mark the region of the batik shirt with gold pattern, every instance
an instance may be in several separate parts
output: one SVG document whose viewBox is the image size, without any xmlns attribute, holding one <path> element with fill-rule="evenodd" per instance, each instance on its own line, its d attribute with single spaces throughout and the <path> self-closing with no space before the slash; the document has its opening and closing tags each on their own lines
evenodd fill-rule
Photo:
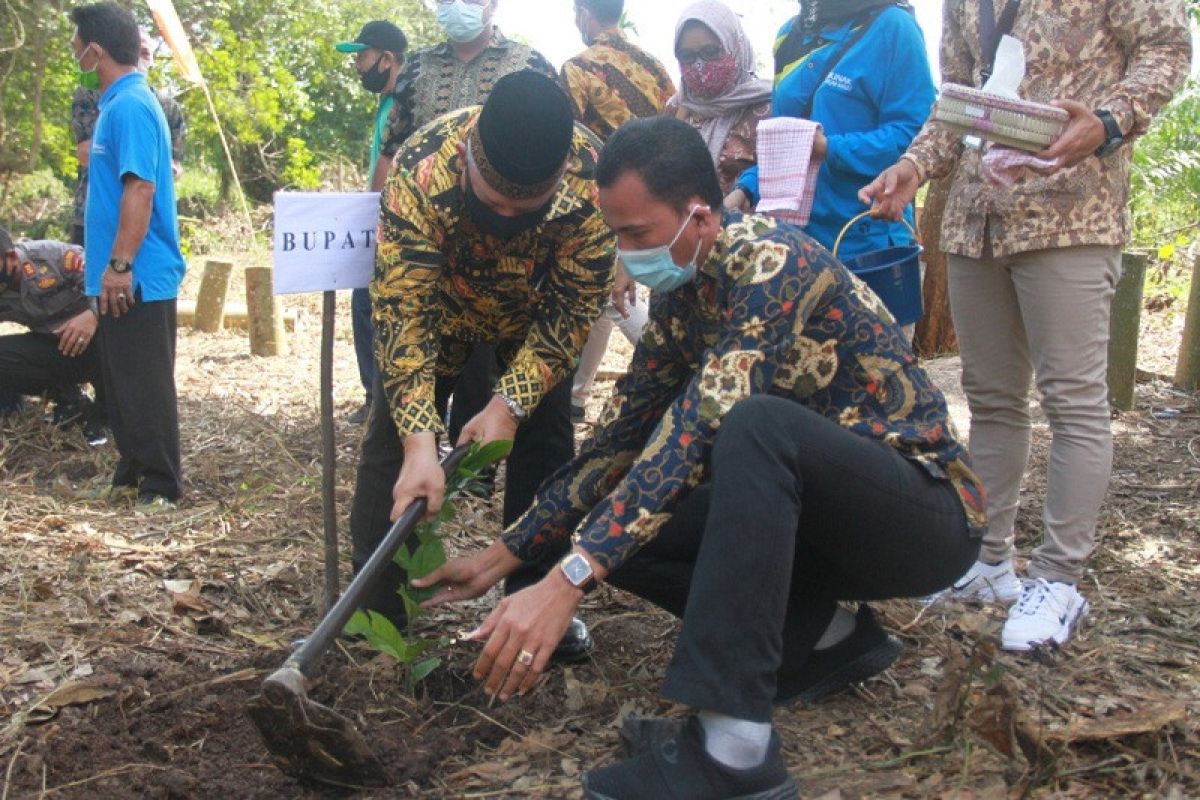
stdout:
<svg viewBox="0 0 1200 800">
<path fill-rule="evenodd" d="M 691 284 L 652 297 L 649 323 L 595 433 L 575 458 L 542 484 L 530 509 L 503 534 L 507 548 L 526 562 L 568 549 L 572 537 L 607 569 L 613 570 L 656 536 L 679 502 L 707 477 L 709 455 L 722 419 L 738 401 L 757 393 L 789 398 L 861 436 L 883 443 L 956 489 L 973 535 L 982 536 L 986 504 L 984 492 L 952 427 L 944 397 L 920 367 L 878 297 L 800 229 L 764 217 L 726 213 L 723 231 Z"/>
<path fill-rule="evenodd" d="M 617 32 L 604 32 L 597 35 L 589 48 L 563 65 L 562 78 L 570 97 L 576 118 L 603 140 L 608 138 L 618 127 L 632 119 L 655 116 L 661 113 L 666 103 L 675 93 L 675 88 L 665 68 L 654 56 L 634 45 Z"/>
<path fill-rule="evenodd" d="M 594 174 L 598 156 L 596 139 L 577 123 L 566 172 L 542 222 L 508 240 L 482 233 L 465 210 L 460 183 L 463 166 L 456 149 L 478 117 L 478 106 L 447 114 L 415 133 L 398 154 L 382 194 L 375 274 L 371 287 L 378 363 L 399 435 L 444 429 L 434 407 L 435 376 L 457 376 L 476 343 L 492 344 L 507 369 L 495 389 L 531 413 L 546 393 L 573 372 L 589 330 L 607 298 L 615 252 L 615 239 L 599 212 Z"/>
</svg>

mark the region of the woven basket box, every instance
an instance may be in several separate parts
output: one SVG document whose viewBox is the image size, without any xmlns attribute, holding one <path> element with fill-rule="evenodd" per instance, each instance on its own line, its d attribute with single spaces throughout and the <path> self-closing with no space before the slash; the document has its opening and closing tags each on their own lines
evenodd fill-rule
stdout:
<svg viewBox="0 0 1200 800">
<path fill-rule="evenodd" d="M 1050 145 L 1063 132 L 1069 117 L 1066 111 L 1055 106 L 1016 99 L 986 92 L 970 87 L 954 84 L 943 84 L 934 117 L 947 127 L 959 133 L 972 134 L 996 143 L 1036 153 Z"/>
</svg>

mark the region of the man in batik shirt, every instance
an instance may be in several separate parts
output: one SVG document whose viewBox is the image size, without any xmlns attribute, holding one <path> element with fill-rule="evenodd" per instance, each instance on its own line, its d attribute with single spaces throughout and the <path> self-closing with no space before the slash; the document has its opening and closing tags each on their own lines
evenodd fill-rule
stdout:
<svg viewBox="0 0 1200 800">
<path fill-rule="evenodd" d="M 623 0 L 575 0 L 576 25 L 588 49 L 564 64 L 562 78 L 571 99 L 576 118 L 603 140 L 628 120 L 658 115 L 676 90 L 666 70 L 655 57 L 630 42 L 622 35 L 619 25 L 624 6 Z M 584 419 L 595 375 L 603 359 L 612 330 L 617 326 L 631 343 L 636 344 L 647 319 L 645 304 L 631 304 L 626 313 L 620 313 L 610 301 L 592 327 L 573 382 L 572 397 L 572 418 L 578 422 Z"/>
<path fill-rule="evenodd" d="M 557 80 L 555 69 L 542 54 L 527 45 L 507 39 L 493 20 L 498 0 L 438 0 L 436 8 L 438 22 L 446 36 L 446 41 L 410 54 L 395 87 L 395 101 L 388 119 L 380 160 L 388 163 L 414 132 L 442 115 L 466 107 L 484 103 L 498 80 L 511 73 L 526 69 L 534 70 Z M 449 429 L 452 438 L 457 436 L 463 425 L 486 405 L 499 372 L 493 347 L 481 342 L 476 347 L 453 390 L 454 401 L 450 412 Z"/>
<path fill-rule="evenodd" d="M 435 587 L 433 603 L 480 595 L 509 570 L 571 550 L 541 582 L 503 600 L 475 635 L 486 643 L 474 673 L 501 700 L 530 689 L 583 595 L 602 580 L 638 594 L 682 618 L 682 629 L 662 693 L 698 711 L 684 721 L 642 720 L 623 731 L 633 759 L 586 775 L 584 796 L 611 798 L 796 797 L 770 724 L 773 704 L 801 697 L 815 685 L 855 681 L 875 672 L 874 654 L 888 652 L 888 638 L 865 609 L 842 630 L 831 631 L 837 600 L 919 595 L 945 586 L 977 556 L 986 500 L 954 435 L 943 396 L 924 373 L 878 298 L 800 229 L 759 216 L 722 213 L 722 194 L 711 156 L 699 133 L 682 121 L 660 117 L 628 123 L 607 142 L 597 174 L 602 211 L 618 237 L 620 256 L 635 279 L 655 286 L 650 321 L 601 424 L 576 458 L 543 484 L 531 508 L 486 551 L 453 561 L 418 583 Z"/>
<path fill-rule="evenodd" d="M 675 92 L 675 88 L 665 68 L 653 55 L 628 41 L 620 31 L 619 24 L 624 5 L 623 0 L 575 0 L 576 24 L 588 49 L 564 63 L 562 76 L 577 118 L 604 141 L 628 120 L 658 115 Z"/>
<path fill-rule="evenodd" d="M 594 175 L 598 145 L 587 130 L 573 121 L 567 98 L 555 81 L 534 71 L 521 71 L 499 80 L 485 104 L 446 115 L 415 134 L 400 152 L 383 192 L 375 277 L 371 286 L 380 377 L 363 446 L 351 519 L 355 565 L 363 565 L 385 533 L 389 523 L 417 497 L 427 497 L 431 514 L 441 505 L 445 485 L 436 450 L 448 396 L 477 342 L 492 343 L 505 369 L 483 410 L 467 422 L 457 442 L 515 440 L 506 475 L 503 517 L 506 525 L 526 510 L 543 479 L 573 456 L 573 433 L 569 409 L 569 380 L 589 326 L 607 296 L 615 243 L 597 208 Z M 396 567 L 365 605 L 401 622 L 404 606 L 394 592 L 403 575 Z M 576 620 L 563 643 L 563 657 L 582 657 L 591 649 L 585 626 Z M 510 591 L 536 581 L 549 567 L 533 568 L 509 580 Z"/>
</svg>

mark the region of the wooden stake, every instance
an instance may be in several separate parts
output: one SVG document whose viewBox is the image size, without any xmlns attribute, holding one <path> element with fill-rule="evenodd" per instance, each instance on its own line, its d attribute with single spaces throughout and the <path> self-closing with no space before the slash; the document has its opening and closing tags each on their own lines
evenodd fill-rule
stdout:
<svg viewBox="0 0 1200 800">
<path fill-rule="evenodd" d="M 222 326 L 226 330 L 249 330 L 248 311 L 245 303 L 225 303 Z M 177 321 L 180 326 L 193 326 L 196 312 L 196 301 L 183 299 L 178 302 L 177 315 Z M 299 316 L 298 312 L 293 309 L 284 309 L 283 313 L 284 331 L 291 334 L 295 331 Z"/>
<path fill-rule="evenodd" d="M 1195 391 L 1200 389 L 1200 254 L 1196 255 L 1194 262 L 1188 305 L 1182 339 L 1178 356 L 1175 377 L 1175 385 L 1187 391 Z"/>
<path fill-rule="evenodd" d="M 232 261 L 209 259 L 205 264 L 197 298 L 193 328 L 201 332 L 214 333 L 222 329 L 224 322 L 226 297 L 233 265 Z"/>
<path fill-rule="evenodd" d="M 338 566 L 338 530 L 336 508 L 336 452 L 333 416 L 333 357 L 336 309 L 336 291 L 325 291 L 323 299 L 321 350 L 320 363 L 320 423 L 322 446 L 321 456 L 322 468 L 322 500 L 324 539 L 324 598 L 326 611 L 332 608 L 340 593 Z"/>
<path fill-rule="evenodd" d="M 1146 267 L 1148 259 L 1146 253 L 1123 253 L 1122 258 L 1122 275 L 1112 302 L 1110 321 L 1110 337 L 1108 349 L 1108 386 L 1111 405 L 1115 408 L 1124 411 L 1132 409 L 1134 403 L 1140 318 Z"/>
<path fill-rule="evenodd" d="M 279 356 L 288 354 L 281 302 L 272 292 L 272 269 L 268 267 L 247 267 L 245 271 L 246 295 L 249 323 L 249 334 L 251 354 L 259 356 Z"/>
</svg>

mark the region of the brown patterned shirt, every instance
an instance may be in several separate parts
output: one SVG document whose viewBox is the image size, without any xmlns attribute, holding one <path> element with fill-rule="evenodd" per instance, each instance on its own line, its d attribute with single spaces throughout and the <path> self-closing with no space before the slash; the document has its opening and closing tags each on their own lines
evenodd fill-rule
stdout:
<svg viewBox="0 0 1200 800">
<path fill-rule="evenodd" d="M 760 121 L 771 118 L 772 105 L 769 100 L 756 105 L 746 107 L 726 138 L 716 165 L 722 193 L 726 195 L 734 188 L 738 177 L 748 168 L 757 164 L 756 153 L 757 127 Z M 666 112 L 699 129 L 705 120 L 680 107 L 675 97 L 666 106 Z"/>
<path fill-rule="evenodd" d="M 1187 75 L 1192 47 L 1184 0 L 1026 0 L 1021 5 L 1011 34 L 1024 43 L 1027 66 L 1019 91 L 1024 99 L 1043 103 L 1068 98 L 1092 108 L 1111 111 L 1128 141 L 1146 132 L 1153 114 L 1166 104 Z M 1105 158 L 1091 157 L 1046 177 L 1028 171 L 1011 189 L 990 185 L 981 174 L 981 151 L 963 146 L 960 137 L 930 119 L 904 156 L 914 162 L 923 179 L 947 175 L 957 167 L 943 220 L 941 248 L 946 252 L 980 258 L 986 232 L 997 257 L 1040 249 L 1085 245 L 1122 245 L 1129 237 L 1131 222 L 1127 207 L 1132 148 L 1128 144 Z M 981 85 L 980 0 L 949 0 L 945 3 L 940 64 L 944 81 L 973 86 Z"/>
<path fill-rule="evenodd" d="M 563 64 L 562 78 L 571 99 L 576 118 L 603 140 L 607 139 L 616 129 L 629 120 L 659 115 L 667 101 L 675 92 L 675 87 L 663 65 L 652 55 L 629 42 L 619 32 L 601 32 L 588 49 Z"/>
<path fill-rule="evenodd" d="M 399 435 L 444 429 L 434 407 L 434 377 L 459 374 L 476 342 L 492 344 L 507 369 L 495 389 L 531 413 L 548 390 L 572 373 L 591 326 L 607 298 L 615 252 L 615 237 L 600 214 L 594 177 L 599 142 L 578 122 L 566 172 L 543 221 L 507 241 L 482 233 L 465 211 L 460 184 L 462 164 L 456 149 L 478 117 L 480 106 L 449 113 L 416 132 L 399 152 L 382 194 L 375 274 L 371 287 L 377 352 L 376 358 Z"/>
<path fill-rule="evenodd" d="M 558 76 L 552 65 L 540 53 L 528 46 L 507 39 L 494 25 L 490 44 L 469 62 L 461 62 L 447 41 L 411 54 L 397 79 L 394 95 L 395 99 L 386 127 L 381 152 L 384 156 L 393 157 L 407 138 L 420 128 L 440 116 L 465 107 L 482 104 L 498 80 L 508 74 L 525 69 L 537 70 L 558 82 Z"/>
</svg>

